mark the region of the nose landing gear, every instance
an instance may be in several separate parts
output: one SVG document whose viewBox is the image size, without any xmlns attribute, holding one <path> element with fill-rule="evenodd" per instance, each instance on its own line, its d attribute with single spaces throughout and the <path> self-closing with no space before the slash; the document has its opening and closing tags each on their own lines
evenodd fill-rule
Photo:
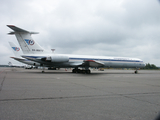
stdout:
<svg viewBox="0 0 160 120">
<path fill-rule="evenodd" d="M 136 74 L 139 72 L 136 70 L 133 72 Z"/>
<path fill-rule="evenodd" d="M 136 74 L 138 74 L 138 68 L 135 68 L 137 69 L 133 72 Z"/>
</svg>

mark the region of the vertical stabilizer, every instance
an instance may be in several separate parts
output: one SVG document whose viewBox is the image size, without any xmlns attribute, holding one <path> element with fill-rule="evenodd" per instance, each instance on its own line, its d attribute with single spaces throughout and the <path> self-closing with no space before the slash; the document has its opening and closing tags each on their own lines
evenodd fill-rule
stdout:
<svg viewBox="0 0 160 120">
<path fill-rule="evenodd" d="M 20 48 L 21 47 L 19 47 L 13 43 L 11 42 L 9 42 L 10 45 L 14 54 L 16 57 L 20 57 L 21 54 L 22 56 L 22 52 Z"/>
<path fill-rule="evenodd" d="M 15 35 L 17 39 L 24 54 L 42 54 L 47 53 L 49 52 L 44 49 L 37 43 L 32 39 L 31 34 L 37 34 L 37 32 L 30 32 L 17 27 L 13 25 L 6 25 L 13 30 L 15 31 L 13 32 L 7 33 L 11 35 L 14 34 L 15 34 Z"/>
</svg>

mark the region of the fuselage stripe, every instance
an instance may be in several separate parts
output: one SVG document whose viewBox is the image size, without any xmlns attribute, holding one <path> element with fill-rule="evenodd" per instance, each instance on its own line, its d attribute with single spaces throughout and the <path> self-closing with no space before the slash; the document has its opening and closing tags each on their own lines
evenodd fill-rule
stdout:
<svg viewBox="0 0 160 120">
<path fill-rule="evenodd" d="M 69 60 L 89 60 L 102 61 L 111 61 L 124 62 L 142 62 L 144 61 L 132 60 L 123 60 L 109 59 L 101 59 L 87 58 L 69 58 Z"/>
</svg>

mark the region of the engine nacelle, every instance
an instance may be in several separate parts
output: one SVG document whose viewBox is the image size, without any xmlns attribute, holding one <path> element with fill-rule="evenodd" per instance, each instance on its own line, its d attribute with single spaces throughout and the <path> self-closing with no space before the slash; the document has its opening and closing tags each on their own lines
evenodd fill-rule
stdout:
<svg viewBox="0 0 160 120">
<path fill-rule="evenodd" d="M 43 61 L 54 62 L 68 62 L 69 61 L 69 57 L 67 56 L 53 55 L 55 56 L 49 56 L 45 58 L 40 59 Z"/>
<path fill-rule="evenodd" d="M 40 63 L 33 63 L 34 66 L 40 66 Z"/>
<path fill-rule="evenodd" d="M 51 62 L 68 62 L 69 61 L 69 57 L 68 56 L 64 56 L 54 55 L 56 56 L 51 56 Z"/>
</svg>

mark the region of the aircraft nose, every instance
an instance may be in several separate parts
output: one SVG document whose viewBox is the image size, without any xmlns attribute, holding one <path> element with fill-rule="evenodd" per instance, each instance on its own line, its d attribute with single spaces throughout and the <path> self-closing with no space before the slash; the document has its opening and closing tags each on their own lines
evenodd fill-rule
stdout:
<svg viewBox="0 0 160 120">
<path fill-rule="evenodd" d="M 141 65 L 144 67 L 147 65 L 144 63 Z"/>
</svg>

